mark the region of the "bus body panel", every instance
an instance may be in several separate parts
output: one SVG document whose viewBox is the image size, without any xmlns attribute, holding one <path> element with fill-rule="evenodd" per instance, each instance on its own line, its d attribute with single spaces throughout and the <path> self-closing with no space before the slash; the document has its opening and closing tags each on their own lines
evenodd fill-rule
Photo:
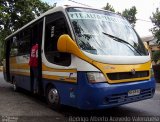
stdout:
<svg viewBox="0 0 160 122">
<path fill-rule="evenodd" d="M 112 84 L 117 83 L 137 81 L 140 81 L 145 79 L 149 79 L 151 75 L 150 70 L 151 66 L 151 62 L 150 61 L 142 64 L 138 64 L 122 65 L 106 64 L 94 61 L 93 64 L 95 66 L 99 68 L 106 78 L 109 84 L 110 83 Z M 129 79 L 128 77 L 118 78 L 118 73 L 124 73 L 124 75 L 130 74 L 130 75 Z M 139 76 L 136 77 L 136 74 L 143 73 L 141 72 L 146 72 L 146 75 L 142 76 L 143 77 Z M 117 76 L 117 78 L 113 78 L 114 77 L 110 78 L 112 77 L 109 78 L 109 75 L 114 75 L 115 73 L 115 77 Z M 131 72 L 135 71 L 135 74 L 131 74 L 133 73 Z M 117 72 L 117 75 L 116 74 Z M 135 75 L 135 78 L 134 76 Z"/>
<path fill-rule="evenodd" d="M 27 59 L 26 56 L 22 55 L 24 56 L 10 57 L 10 75 L 13 83 L 13 81 L 16 81 L 17 86 L 26 90 L 31 91 L 31 83 L 30 72 L 30 68 L 28 62 L 29 61 L 27 56 Z"/>
<path fill-rule="evenodd" d="M 77 88 L 79 88 L 78 93 L 78 107 L 81 109 L 102 109 L 117 106 L 124 104 L 142 100 L 152 98 L 155 91 L 155 82 L 154 78 L 152 78 L 149 80 L 139 81 L 124 83 L 116 84 L 102 83 L 92 84 L 88 83 L 87 77 L 85 72 L 79 72 L 78 75 L 78 81 L 80 86 Z M 140 89 L 141 91 L 142 92 L 138 95 L 133 96 L 129 97 L 127 93 L 131 90 L 137 90 L 135 89 Z"/>
<path fill-rule="evenodd" d="M 16 74 L 12 74 L 13 77 L 14 75 L 14 80 L 16 81 L 17 87 L 23 88 L 24 89 L 28 91 L 31 91 L 31 87 L 30 76 L 20 75 Z"/>
</svg>

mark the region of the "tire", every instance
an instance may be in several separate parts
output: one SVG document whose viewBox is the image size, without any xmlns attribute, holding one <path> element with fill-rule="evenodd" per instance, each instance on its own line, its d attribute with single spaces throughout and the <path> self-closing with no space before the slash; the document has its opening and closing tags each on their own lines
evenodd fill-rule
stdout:
<svg viewBox="0 0 160 122">
<path fill-rule="evenodd" d="M 18 93 L 19 89 L 15 80 L 13 80 L 13 89 L 16 93 L 17 91 Z"/>
<path fill-rule="evenodd" d="M 60 110 L 61 106 L 60 105 L 60 97 L 58 91 L 55 87 L 51 86 L 50 85 L 47 89 L 46 96 L 47 102 L 49 107 L 56 110 Z"/>
</svg>

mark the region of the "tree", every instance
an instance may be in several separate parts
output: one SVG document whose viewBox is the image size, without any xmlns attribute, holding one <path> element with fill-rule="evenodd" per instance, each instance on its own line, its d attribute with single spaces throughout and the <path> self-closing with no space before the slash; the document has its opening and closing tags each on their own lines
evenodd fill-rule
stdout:
<svg viewBox="0 0 160 122">
<path fill-rule="evenodd" d="M 35 18 L 49 9 L 53 7 L 51 6 L 50 6 L 46 3 L 42 2 L 39 0 L 0 0 L 0 62 L 3 57 L 3 53 L 4 41 L 5 37 L 7 36 L 18 29 L 26 24 Z"/>
<path fill-rule="evenodd" d="M 39 0 L 23 0 L 25 1 L 19 0 L 1 0 L 0 5 L 0 12 L 1 10 L 0 17 L 1 17 L 0 21 L 0 25 L 2 28 L 2 25 L 4 29 L 11 29 L 9 30 L 14 31 L 21 27 L 27 23 L 35 18 L 35 17 L 40 16 L 40 14 L 45 12 L 46 11 L 50 8 L 52 8 L 46 3 L 44 3 Z"/>
<path fill-rule="evenodd" d="M 154 52 L 153 53 L 152 58 L 155 63 L 157 64 L 158 60 L 159 62 L 160 56 L 160 51 L 158 50 Z"/>
<path fill-rule="evenodd" d="M 107 3 L 105 7 L 103 7 L 103 9 L 108 10 L 114 12 L 116 11 L 114 10 L 113 6 L 108 3 Z"/>
<path fill-rule="evenodd" d="M 122 12 L 122 16 L 124 16 L 130 23 L 134 28 L 137 18 L 136 20 L 136 18 L 137 10 L 135 6 L 131 7 L 130 9 L 126 9 Z"/>
<path fill-rule="evenodd" d="M 129 9 L 125 9 L 122 13 L 118 12 L 116 12 L 116 13 L 125 17 L 134 28 L 137 19 L 136 18 L 137 10 L 135 6 L 134 6 Z M 108 2 L 104 8 L 103 6 L 103 9 L 108 10 L 114 12 L 115 12 L 115 10 L 112 5 L 111 6 Z"/>
<path fill-rule="evenodd" d="M 154 26 L 151 30 L 153 34 L 157 39 L 157 43 L 160 44 L 160 10 L 157 8 L 155 13 L 152 13 L 152 17 L 150 17 L 151 20 L 154 25 Z"/>
</svg>

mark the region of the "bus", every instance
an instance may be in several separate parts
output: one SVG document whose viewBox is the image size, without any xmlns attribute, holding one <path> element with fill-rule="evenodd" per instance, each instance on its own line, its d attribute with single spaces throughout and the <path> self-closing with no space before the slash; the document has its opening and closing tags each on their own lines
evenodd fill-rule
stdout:
<svg viewBox="0 0 160 122">
<path fill-rule="evenodd" d="M 142 100 L 152 98 L 155 91 L 155 82 L 153 78 L 151 78 L 151 62 L 150 55 L 144 45 L 140 38 L 134 29 L 124 17 L 115 13 L 108 11 L 89 7 L 71 6 L 58 6 L 46 12 L 7 37 L 5 42 L 6 42 L 5 50 L 4 79 L 8 82 L 12 83 L 14 90 L 18 90 L 20 88 L 33 92 L 33 74 L 29 65 L 30 52 L 32 44 L 36 42 L 39 44 L 38 53 L 38 94 L 46 97 L 48 105 L 52 108 L 56 109 L 63 105 L 71 106 L 76 108 L 89 110 L 94 109 L 104 109 Z"/>
</svg>

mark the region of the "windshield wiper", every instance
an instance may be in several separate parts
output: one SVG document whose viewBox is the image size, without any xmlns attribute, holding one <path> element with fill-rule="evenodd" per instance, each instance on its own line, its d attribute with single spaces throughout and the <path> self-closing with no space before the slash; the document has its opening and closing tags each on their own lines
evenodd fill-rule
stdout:
<svg viewBox="0 0 160 122">
<path fill-rule="evenodd" d="M 110 35 L 111 34 L 105 33 L 105 32 L 102 32 L 104 35 L 107 35 L 108 37 L 110 37 L 116 41 L 121 42 L 121 43 L 124 43 L 128 45 L 130 45 L 128 46 L 129 48 L 133 51 L 133 49 L 134 49 L 138 54 L 142 55 L 134 46 L 127 42 L 128 42 L 122 39 L 112 35 Z M 131 46 L 133 49 L 130 48 L 129 46 Z"/>
</svg>

